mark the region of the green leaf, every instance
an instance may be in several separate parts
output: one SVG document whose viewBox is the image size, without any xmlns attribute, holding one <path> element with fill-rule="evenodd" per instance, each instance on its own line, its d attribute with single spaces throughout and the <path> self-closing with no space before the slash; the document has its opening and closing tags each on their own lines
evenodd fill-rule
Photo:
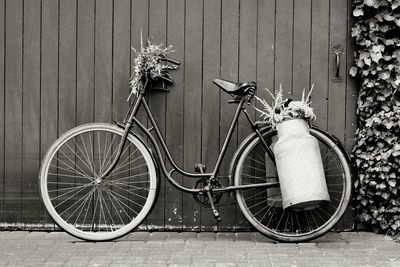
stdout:
<svg viewBox="0 0 400 267">
<path fill-rule="evenodd" d="M 376 53 L 371 53 L 371 57 L 374 62 L 378 63 L 381 58 L 382 60 L 382 53 L 380 52 Z"/>
<path fill-rule="evenodd" d="M 390 179 L 388 182 L 388 183 L 391 187 L 395 187 L 396 185 L 396 180 L 394 179 Z"/>
<path fill-rule="evenodd" d="M 383 80 L 386 80 L 390 78 L 390 72 L 388 71 L 383 71 L 385 72 L 381 72 L 379 75 L 379 78 Z"/>
<path fill-rule="evenodd" d="M 364 0 L 364 4 L 368 6 L 374 6 L 374 8 L 377 4 L 377 1 L 375 0 Z"/>
<path fill-rule="evenodd" d="M 353 66 L 350 68 L 349 74 L 354 77 L 356 76 L 357 72 L 357 67 Z"/>
<path fill-rule="evenodd" d="M 363 16 L 364 15 L 364 11 L 361 9 L 355 9 L 353 12 L 353 16 L 356 17 Z"/>
</svg>

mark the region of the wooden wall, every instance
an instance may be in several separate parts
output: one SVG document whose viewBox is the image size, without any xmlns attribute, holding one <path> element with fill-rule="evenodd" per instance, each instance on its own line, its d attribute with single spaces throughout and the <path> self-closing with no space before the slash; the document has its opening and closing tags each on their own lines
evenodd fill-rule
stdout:
<svg viewBox="0 0 400 267">
<path fill-rule="evenodd" d="M 42 205 L 38 191 L 37 179 L 40 161 L 50 144 L 67 129 L 86 122 L 109 122 L 122 119 L 127 108 L 128 82 L 133 55 L 129 47 L 139 48 L 140 30 L 146 36 L 152 36 L 155 43 L 173 44 L 176 52 L 173 57 L 182 61 L 182 68 L 173 73 L 175 84 L 169 93 L 155 93 L 150 96 L 150 105 L 177 163 L 192 172 L 196 163 L 202 162 L 211 170 L 223 141 L 235 107 L 226 103 L 229 97 L 212 84 L 213 79 L 219 77 L 235 81 L 257 80 L 260 96 L 267 96 L 263 88 L 275 88 L 281 84 L 285 91 L 299 98 L 303 89 L 315 84 L 313 103 L 318 116 L 317 125 L 335 134 L 351 149 L 355 124 L 355 85 L 348 77 L 348 68 L 352 63 L 350 28 L 351 0 L 120 0 L 0 0 L 0 226 L 4 229 L 53 229 L 53 225 Z M 172 229 L 205 230 L 216 229 L 210 210 L 199 207 L 189 195 L 178 191 L 162 179 L 159 199 L 155 208 L 141 228 L 148 229 Z M 250 229 L 231 197 L 224 196 L 220 210 L 223 219 L 218 230 Z M 331 49 L 334 44 L 342 44 L 344 51 L 340 73 L 344 80 L 340 83 L 333 83 L 332 78 L 336 70 Z M 228 155 L 232 155 L 235 148 L 249 132 L 246 123 L 241 122 L 233 137 Z M 350 212 L 339 229 L 351 229 L 354 221 Z M 220 174 L 225 184 L 229 160 L 225 160 Z M 178 178 L 185 186 L 192 186 L 195 180 Z"/>
</svg>

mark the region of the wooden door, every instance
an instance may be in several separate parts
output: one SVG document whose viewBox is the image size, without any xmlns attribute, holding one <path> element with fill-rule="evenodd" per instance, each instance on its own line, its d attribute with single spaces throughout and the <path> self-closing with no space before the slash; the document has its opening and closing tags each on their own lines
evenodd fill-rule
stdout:
<svg viewBox="0 0 400 267">
<path fill-rule="evenodd" d="M 49 146 L 57 137 L 68 129 L 82 123 L 121 120 L 127 107 L 125 100 L 129 92 L 128 83 L 131 64 L 134 54 L 129 47 L 139 48 L 140 31 L 146 36 L 152 36 L 154 42 L 174 45 L 176 51 L 174 57 L 182 61 L 181 69 L 173 73 L 174 84 L 170 93 L 155 93 L 149 96 L 150 105 L 177 163 L 189 171 L 194 171 L 194 164 L 203 162 L 210 172 L 223 142 L 235 107 L 226 103 L 230 97 L 212 84 L 212 80 L 219 77 L 234 81 L 257 81 L 259 97 L 267 97 L 263 88 L 276 88 L 281 84 L 285 92 L 297 98 L 303 90 L 315 85 L 313 103 L 318 118 L 315 124 L 337 136 L 350 151 L 354 142 L 356 93 L 355 85 L 347 73 L 352 63 L 352 50 L 350 32 L 351 0 L 345 0 L 89 0 L 0 0 L 0 70 L 0 104 L 0 205 L 0 225 L 4 228 L 51 229 L 55 227 L 42 206 L 38 192 L 37 179 L 41 159 Z M 216 227 L 210 210 L 199 206 L 190 195 L 178 191 L 162 179 L 159 199 L 152 213 L 142 225 L 143 229 L 209 230 L 236 230 L 251 229 L 234 203 L 234 197 L 223 196 L 220 208 L 222 223 Z M 227 181 L 229 159 L 240 142 L 250 132 L 245 121 L 240 121 L 219 174 L 224 185 Z M 339 72 L 342 82 L 333 82 L 337 67 L 332 48 L 339 44 L 344 51 L 341 55 Z M 353 217 L 350 210 L 338 229 L 352 229 Z M 193 186 L 196 181 L 177 176 L 177 180 L 187 186 Z"/>
</svg>

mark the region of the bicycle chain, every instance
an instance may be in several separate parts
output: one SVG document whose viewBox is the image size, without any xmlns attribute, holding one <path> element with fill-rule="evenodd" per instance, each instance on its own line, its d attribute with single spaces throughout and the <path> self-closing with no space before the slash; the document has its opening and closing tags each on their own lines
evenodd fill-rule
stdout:
<svg viewBox="0 0 400 267">
<path fill-rule="evenodd" d="M 209 208 L 211 207 L 210 202 L 208 196 L 206 192 L 202 192 L 200 193 L 193 193 L 192 196 L 197 203 L 201 206 L 205 208 Z M 200 189 L 205 187 L 206 185 L 207 187 L 208 179 L 199 179 L 196 183 L 194 188 L 196 189 Z M 214 205 L 218 205 L 223 193 L 216 193 L 211 191 L 211 195 L 213 199 L 213 203 Z M 213 179 L 211 186 L 213 188 L 221 188 L 222 186 L 218 181 L 214 180 Z"/>
</svg>

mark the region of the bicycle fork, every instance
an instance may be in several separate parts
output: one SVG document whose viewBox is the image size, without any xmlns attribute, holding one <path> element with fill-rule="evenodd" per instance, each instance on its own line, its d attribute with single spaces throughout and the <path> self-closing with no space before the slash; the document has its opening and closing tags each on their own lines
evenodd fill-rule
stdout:
<svg viewBox="0 0 400 267">
<path fill-rule="evenodd" d="M 113 161 L 107 170 L 99 177 L 94 181 L 97 183 L 99 183 L 107 177 L 112 171 L 116 166 L 122 154 L 130 129 L 132 125 L 133 119 L 136 114 L 139 107 L 139 103 L 141 102 L 142 94 L 140 94 L 137 101 L 130 114 L 128 119 L 126 121 L 124 132 L 121 140 L 119 145 L 117 154 Z"/>
</svg>

